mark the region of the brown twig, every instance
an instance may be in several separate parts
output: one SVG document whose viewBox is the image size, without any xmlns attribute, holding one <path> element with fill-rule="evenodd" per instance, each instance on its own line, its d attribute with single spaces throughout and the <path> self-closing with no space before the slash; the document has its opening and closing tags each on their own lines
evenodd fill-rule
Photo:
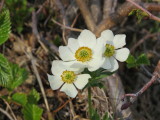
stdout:
<svg viewBox="0 0 160 120">
<path fill-rule="evenodd" d="M 101 1 L 99 0 L 90 0 L 90 5 L 91 13 L 95 22 L 95 23 L 99 23 L 99 21 L 100 21 L 102 17 L 101 6 Z"/>
<path fill-rule="evenodd" d="M 112 14 L 108 17 L 102 21 L 101 22 L 96 28 L 94 31 L 94 33 L 97 35 L 95 36 L 99 36 L 102 31 L 106 29 L 108 29 L 114 26 L 122 21 L 133 9 L 137 9 L 137 7 L 132 5 L 131 3 L 127 2 L 126 2 L 120 6 L 115 13 Z M 149 3 L 145 4 L 147 3 L 143 4 L 145 3 L 141 3 L 145 9 L 152 11 L 160 11 L 160 5 L 151 3 L 151 4 Z M 135 0 L 136 2 L 140 2 L 140 0 Z M 154 7 L 155 5 L 155 9 Z"/>
<path fill-rule="evenodd" d="M 80 14 L 76 15 L 76 16 L 73 21 L 71 25 L 71 28 L 73 28 Z"/>
<path fill-rule="evenodd" d="M 38 41 L 42 47 L 45 51 L 47 54 L 48 50 L 41 40 L 41 38 L 38 31 L 37 26 L 37 20 L 36 13 L 34 10 L 32 13 L 32 31 L 33 33 L 36 37 Z"/>
<path fill-rule="evenodd" d="M 54 112 L 55 113 L 59 111 L 63 108 L 72 100 L 74 99 L 70 99 L 68 100 L 61 106 L 52 112 Z"/>
<path fill-rule="evenodd" d="M 0 13 L 2 9 L 4 4 L 4 0 L 2 0 L 0 4 Z"/>
<path fill-rule="evenodd" d="M 83 29 L 79 29 L 66 26 L 60 23 L 53 19 L 52 20 L 53 22 L 58 25 L 66 29 L 68 29 L 72 31 L 81 32 L 82 30 Z"/>
<path fill-rule="evenodd" d="M 125 0 L 131 3 L 136 6 L 136 7 L 140 9 L 146 13 L 147 13 L 150 19 L 160 22 L 160 18 L 154 15 L 147 10 L 136 3 L 131 0 Z"/>
<path fill-rule="evenodd" d="M 95 22 L 87 6 L 84 0 L 76 0 L 77 5 L 78 5 L 84 19 L 89 30 L 94 31 L 95 30 L 95 26 L 96 26 Z"/>
<path fill-rule="evenodd" d="M 1 108 L 0 107 L 0 112 L 1 112 L 5 115 L 11 120 L 14 120 L 8 112 Z"/>
<path fill-rule="evenodd" d="M 130 97 L 130 101 L 123 104 L 121 107 L 122 110 L 126 109 L 132 105 L 137 99 L 140 95 L 141 95 L 154 83 L 160 78 L 160 59 L 156 67 L 152 77 L 150 81 L 143 86 L 137 93 L 133 94 L 126 94 L 122 96 L 122 100 L 126 97 Z"/>
<path fill-rule="evenodd" d="M 49 106 L 45 92 L 43 84 L 38 71 L 36 65 L 36 61 L 32 54 L 30 49 L 29 48 L 26 52 L 27 57 L 31 60 L 31 62 L 35 76 L 36 76 L 38 83 L 40 87 L 41 92 L 46 106 L 48 117 L 49 120 L 53 120 L 54 119 L 51 115 L 50 111 Z"/>
<path fill-rule="evenodd" d="M 18 120 L 17 119 L 11 107 L 8 103 L 7 101 L 3 100 L 9 109 L 11 113 L 12 117 L 13 115 L 14 120 Z"/>
<path fill-rule="evenodd" d="M 103 11 L 103 19 L 107 18 L 109 15 L 110 15 L 113 4 L 113 0 L 104 0 Z"/>
<path fill-rule="evenodd" d="M 144 41 L 157 35 L 160 34 L 160 33 L 154 33 L 152 34 L 148 34 L 144 37 L 141 39 L 134 45 L 133 46 L 130 50 L 131 53 L 133 53 L 136 48 L 144 42 Z"/>
</svg>

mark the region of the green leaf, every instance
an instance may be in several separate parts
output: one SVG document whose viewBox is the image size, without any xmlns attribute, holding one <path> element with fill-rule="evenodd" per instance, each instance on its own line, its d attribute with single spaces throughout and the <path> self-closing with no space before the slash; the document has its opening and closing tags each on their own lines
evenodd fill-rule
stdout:
<svg viewBox="0 0 160 120">
<path fill-rule="evenodd" d="M 40 94 L 34 89 L 29 93 L 28 98 L 28 103 L 33 104 L 37 104 L 37 102 L 38 102 L 40 98 Z"/>
<path fill-rule="evenodd" d="M 6 87 L 8 82 L 9 82 L 11 75 L 10 66 L 8 61 L 1 53 L 0 56 L 0 86 Z"/>
<path fill-rule="evenodd" d="M 149 60 L 145 54 L 142 54 L 139 56 L 138 57 L 136 60 L 134 56 L 130 55 L 129 56 L 126 62 L 127 62 L 127 67 L 130 68 L 137 67 L 141 65 L 149 65 L 150 64 Z"/>
<path fill-rule="evenodd" d="M 9 90 L 12 90 L 22 84 L 27 78 L 28 73 L 25 69 L 21 68 L 16 64 L 14 64 L 10 63 L 11 71 L 11 80 L 10 78 L 9 83 L 7 87 Z"/>
<path fill-rule="evenodd" d="M 0 55 L 0 86 L 6 87 L 7 89 L 11 91 L 15 88 L 22 84 L 27 78 L 28 73 L 25 69 L 21 68 L 16 64 L 10 63 L 1 53 Z"/>
<path fill-rule="evenodd" d="M 150 65 L 150 62 L 145 54 L 141 54 L 137 59 L 136 63 L 139 65 L 143 64 L 148 65 Z"/>
<path fill-rule="evenodd" d="M 106 112 L 105 115 L 104 115 L 102 120 L 110 120 L 112 119 L 108 116 L 108 112 Z"/>
<path fill-rule="evenodd" d="M 96 110 L 93 109 L 92 113 L 91 120 L 100 120 L 100 117 Z"/>
<path fill-rule="evenodd" d="M 40 120 L 42 115 L 43 109 L 42 109 L 36 105 L 32 104 L 26 104 L 24 108 L 22 110 L 23 115 L 25 120 Z"/>
<path fill-rule="evenodd" d="M 12 101 L 13 101 L 22 105 L 23 106 L 25 106 L 27 102 L 27 95 L 23 93 L 16 93 L 12 95 Z"/>
<path fill-rule="evenodd" d="M 3 10 L 1 14 L 0 12 L 0 46 L 2 44 L 8 39 L 11 27 L 10 16 L 9 11 L 8 10 L 4 10 L 4 12 Z"/>
<path fill-rule="evenodd" d="M 129 68 L 137 67 L 138 66 L 134 63 L 128 63 L 127 66 Z"/>
<path fill-rule="evenodd" d="M 126 61 L 128 63 L 135 63 L 135 61 L 136 61 L 134 56 L 130 55 L 129 55 Z"/>
<path fill-rule="evenodd" d="M 142 22 L 141 21 L 144 17 L 148 17 L 149 15 L 145 12 L 139 9 L 133 9 L 129 14 L 129 16 L 133 15 L 137 15 L 136 16 L 138 19 L 138 23 Z"/>
</svg>

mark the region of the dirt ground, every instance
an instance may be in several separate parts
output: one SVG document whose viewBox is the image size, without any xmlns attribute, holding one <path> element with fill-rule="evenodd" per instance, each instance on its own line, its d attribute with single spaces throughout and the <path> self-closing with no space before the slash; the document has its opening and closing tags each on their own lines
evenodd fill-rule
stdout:
<svg viewBox="0 0 160 120">
<path fill-rule="evenodd" d="M 10 62 L 18 64 L 21 67 L 26 68 L 29 73 L 28 79 L 20 86 L 14 90 L 14 93 L 18 92 L 29 93 L 32 88 L 35 88 L 40 94 L 40 98 L 38 105 L 44 110 L 42 120 L 48 120 L 48 115 L 47 110 L 37 78 L 37 74 L 39 75 L 43 85 L 51 113 L 55 118 L 55 120 L 87 120 L 88 116 L 87 95 L 87 91 L 79 92 L 77 98 L 71 99 L 63 93 L 58 90 L 54 91 L 51 89 L 47 78 L 47 73 L 51 74 L 51 63 L 53 60 L 60 59 L 58 52 L 58 47 L 61 45 L 65 45 L 70 37 L 76 38 L 80 34 L 79 30 L 88 29 L 94 32 L 98 36 L 103 29 L 111 29 L 114 34 L 126 34 L 127 47 L 130 49 L 133 56 L 138 56 L 144 52 L 150 60 L 150 65 L 142 65 L 139 67 L 130 69 L 126 67 L 126 63 L 120 63 L 120 69 L 112 76 L 116 75 L 116 80 L 118 76 L 119 82 L 123 84 L 118 89 L 115 85 L 112 89 L 116 89 L 121 96 L 124 93 L 135 93 L 143 87 L 151 78 L 157 64 L 160 59 L 160 22 L 148 17 L 143 17 L 140 23 L 135 15 L 128 16 L 128 13 L 134 9 L 134 5 L 124 0 L 88 0 L 80 2 L 77 0 L 27 0 L 27 6 L 24 11 L 18 12 L 13 11 L 14 8 L 19 9 L 23 9 L 18 5 L 9 6 L 12 24 L 12 30 L 9 38 L 7 42 L 0 46 L 0 51 Z M 108 86 L 107 78 L 104 78 L 104 82 L 106 86 L 106 89 L 93 88 L 93 105 L 102 116 L 107 111 L 113 120 L 160 120 L 160 85 L 157 81 L 135 101 L 129 110 L 119 111 L 120 114 L 116 115 L 117 111 L 121 108 L 117 108 L 118 104 L 123 104 L 119 96 L 115 98 L 111 98 L 111 91 Z M 156 16 L 160 16 L 160 2 L 149 0 L 133 0 Z M 9 106 L 11 107 L 17 119 L 18 120 L 23 120 L 20 106 L 16 104 L 12 103 Z M 4 109 L 8 109 L 6 103 L 0 98 L 0 107 Z M 7 95 L 8 91 L 4 88 L 0 86 L 0 95 Z M 9 120 L 4 114 L 0 112 L 0 120 Z M 93 20 L 89 20 L 85 16 L 89 16 L 90 14 Z M 31 11 L 23 12 L 31 7 Z M 35 75 L 35 65 L 38 71 Z M 85 6 L 86 6 L 90 13 L 87 13 Z M 113 104 L 113 99 L 116 99 L 116 103 Z M 145 7 L 148 5 L 153 5 L 153 7 Z M 22 27 L 18 25 L 22 23 Z M 33 67 L 33 60 L 35 62 Z M 95 26 L 91 23 L 95 23 Z M 104 20 L 103 23 L 100 21 Z"/>
</svg>

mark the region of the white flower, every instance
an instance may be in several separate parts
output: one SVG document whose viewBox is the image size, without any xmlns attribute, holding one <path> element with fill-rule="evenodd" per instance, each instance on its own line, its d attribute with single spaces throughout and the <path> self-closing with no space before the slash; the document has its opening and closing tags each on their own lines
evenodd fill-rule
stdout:
<svg viewBox="0 0 160 120">
<path fill-rule="evenodd" d="M 99 54 L 97 50 L 96 51 L 97 42 L 96 38 L 94 34 L 88 30 L 83 30 L 79 36 L 78 38 L 79 39 L 69 38 L 67 46 L 60 46 L 59 49 L 60 56 L 63 61 L 69 62 L 71 63 L 71 67 L 76 68 L 78 67 L 83 68 L 87 67 L 89 71 L 94 71 L 98 69 L 99 69 L 102 64 L 102 63 L 98 62 L 101 61 L 102 57 L 99 57 Z"/>
<path fill-rule="evenodd" d="M 56 60 L 54 61 L 53 61 L 51 70 L 53 75 L 48 75 L 49 82 L 52 89 L 55 90 L 59 89 L 61 87 L 60 91 L 63 91 L 64 92 L 69 96 L 73 98 L 76 97 L 76 96 L 78 92 L 76 88 L 81 89 L 83 89 L 86 84 L 88 83 L 88 79 L 92 77 L 88 74 L 81 74 L 79 73 L 83 71 L 83 69 L 79 68 L 70 68 L 70 64 L 66 62 Z"/>
<path fill-rule="evenodd" d="M 114 36 L 112 31 L 110 30 L 106 30 L 102 32 L 100 37 L 97 40 L 97 49 L 101 55 L 103 61 L 100 62 L 104 62 L 103 63 L 101 67 L 108 70 L 112 72 L 118 69 L 119 66 L 117 60 L 121 62 L 127 61 L 125 60 L 127 59 L 130 52 L 128 48 L 121 48 L 126 45 L 126 40 L 125 42 L 126 35 L 124 34 L 118 34 Z"/>
</svg>

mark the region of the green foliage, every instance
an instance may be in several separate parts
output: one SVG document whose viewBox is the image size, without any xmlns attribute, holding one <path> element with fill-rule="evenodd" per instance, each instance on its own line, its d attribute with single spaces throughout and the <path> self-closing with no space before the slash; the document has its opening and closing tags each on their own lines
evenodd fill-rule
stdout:
<svg viewBox="0 0 160 120">
<path fill-rule="evenodd" d="M 26 104 L 24 108 L 23 107 L 22 112 L 24 115 L 24 119 L 27 120 L 40 120 L 40 119 L 42 115 L 43 110 L 36 105 L 34 104 L 28 104 L 30 103 Z"/>
<path fill-rule="evenodd" d="M 5 3 L 7 7 L 11 13 L 11 19 L 13 26 L 19 34 L 20 33 L 21 33 L 23 29 L 24 24 L 26 20 L 26 16 L 27 18 L 31 12 L 32 12 L 33 8 L 29 8 L 27 5 L 27 0 L 5 0 Z"/>
<path fill-rule="evenodd" d="M 40 120 L 40 119 L 42 115 L 43 110 L 38 106 L 37 105 L 38 100 L 39 102 L 40 97 L 39 93 L 34 89 L 28 94 L 27 98 L 27 102 L 25 106 L 23 107 L 22 112 L 25 120 Z"/>
<path fill-rule="evenodd" d="M 16 64 L 10 63 L 1 53 L 0 55 L 0 86 L 6 87 L 7 89 L 11 91 L 15 88 L 22 84 L 27 78 L 28 73 L 25 69 L 21 68 Z"/>
<path fill-rule="evenodd" d="M 9 63 L 5 57 L 1 54 L 0 55 L 0 86 L 2 86 L 6 87 L 11 76 L 10 66 Z"/>
<path fill-rule="evenodd" d="M 23 106 L 25 106 L 27 102 L 27 95 L 23 93 L 16 93 L 12 95 L 12 101 L 13 101 Z"/>
<path fill-rule="evenodd" d="M 40 119 L 42 115 L 43 109 L 40 108 L 37 104 L 38 100 L 39 102 L 40 97 L 39 93 L 34 89 L 32 89 L 32 91 L 27 95 L 24 93 L 16 93 L 12 95 L 11 100 L 10 97 L 4 96 L 1 97 L 1 98 L 6 100 L 10 102 L 15 102 L 21 105 L 22 105 L 22 112 L 25 120 L 40 120 Z"/>
<path fill-rule="evenodd" d="M 104 116 L 101 118 L 99 114 L 98 114 L 96 110 L 93 109 L 92 112 L 91 120 L 110 120 L 112 119 L 108 116 L 108 112 L 106 112 Z"/>
<path fill-rule="evenodd" d="M 129 14 L 129 16 L 133 15 L 137 15 L 136 16 L 138 20 L 138 22 L 139 24 L 144 17 L 148 17 L 148 14 L 145 12 L 139 9 L 136 9 L 132 10 Z"/>
<path fill-rule="evenodd" d="M 10 63 L 11 73 L 11 79 L 9 81 L 8 87 L 7 88 L 11 90 L 12 90 L 19 86 L 20 85 L 27 79 L 28 73 L 24 68 L 20 68 L 17 64 L 14 64 Z"/>
<path fill-rule="evenodd" d="M 102 120 L 111 120 L 111 119 L 108 114 L 108 112 L 106 112 L 105 115 L 104 115 Z"/>
<path fill-rule="evenodd" d="M 145 54 L 141 54 L 141 55 L 137 57 L 137 60 L 134 56 L 130 55 L 129 56 L 126 62 L 127 62 L 127 66 L 128 68 L 137 67 L 141 65 L 149 65 L 150 64 L 149 60 Z"/>
<path fill-rule="evenodd" d="M 9 11 L 7 10 L 3 10 L 0 14 L 0 46 L 2 44 L 8 39 L 11 27 L 10 16 Z"/>
<path fill-rule="evenodd" d="M 95 109 L 94 111 L 93 109 L 92 113 L 91 120 L 100 120 L 100 116 Z"/>
<path fill-rule="evenodd" d="M 95 71 L 91 72 L 86 69 L 85 68 L 84 72 L 90 74 L 91 75 L 91 79 L 90 77 L 88 84 L 84 87 L 84 89 L 88 87 L 96 87 L 103 88 L 103 84 L 102 81 L 99 80 L 101 79 L 108 76 L 113 74 L 113 72 L 107 72 L 103 69 L 99 69 Z"/>
<path fill-rule="evenodd" d="M 33 89 L 28 96 L 28 102 L 32 104 L 37 104 L 37 102 L 38 102 L 40 98 L 40 94 L 34 89 Z"/>
</svg>

